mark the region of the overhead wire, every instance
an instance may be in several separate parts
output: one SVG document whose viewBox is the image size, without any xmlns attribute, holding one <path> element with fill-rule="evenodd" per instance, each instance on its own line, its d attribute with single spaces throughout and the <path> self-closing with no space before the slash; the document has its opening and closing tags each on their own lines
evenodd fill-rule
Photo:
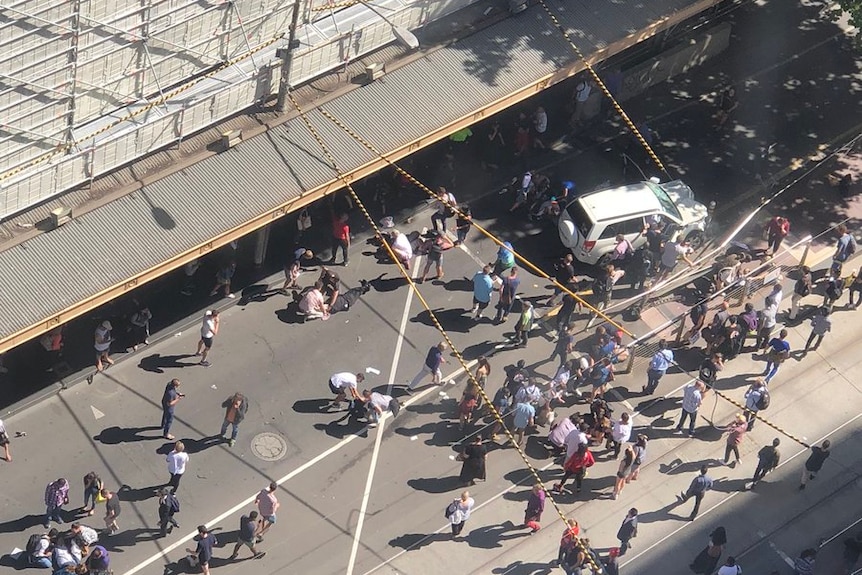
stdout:
<svg viewBox="0 0 862 575">
<path fill-rule="evenodd" d="M 495 419 L 537 483 L 546 493 L 559 517 L 566 524 L 568 519 L 560 506 L 553 498 L 552 491 L 546 487 L 537 470 L 532 464 L 510 430 L 491 399 L 470 369 L 462 354 L 454 344 L 432 309 L 414 281 L 381 232 L 377 224 L 354 189 L 351 182 L 340 168 L 329 148 L 290 91 L 286 95 L 319 147 L 339 179 L 344 183 L 351 197 L 366 219 L 388 255 L 396 265 L 401 275 L 407 282 L 410 288 L 429 316 L 433 324 L 453 353 L 470 381 L 479 391 L 483 400 L 490 409 Z M 579 537 L 572 530 L 573 540 L 583 553 L 594 572 L 601 573 L 603 568 L 595 562 Z"/>
</svg>

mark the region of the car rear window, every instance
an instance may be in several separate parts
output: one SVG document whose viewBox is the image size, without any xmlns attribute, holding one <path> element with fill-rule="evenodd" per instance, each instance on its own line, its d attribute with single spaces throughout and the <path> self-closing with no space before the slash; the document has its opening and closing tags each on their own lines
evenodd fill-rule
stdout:
<svg viewBox="0 0 862 575">
<path fill-rule="evenodd" d="M 592 226 L 592 225 L 580 202 L 576 199 L 568 204 L 566 208 L 567 213 L 582 237 L 587 238 Z"/>
</svg>

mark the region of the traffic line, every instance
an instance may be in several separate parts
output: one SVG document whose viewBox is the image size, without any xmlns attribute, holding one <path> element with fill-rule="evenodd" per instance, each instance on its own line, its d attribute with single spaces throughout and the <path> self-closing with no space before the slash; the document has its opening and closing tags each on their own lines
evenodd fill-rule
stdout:
<svg viewBox="0 0 862 575">
<path fill-rule="evenodd" d="M 349 559 L 345 575 L 352 575 L 358 552 L 371 492 L 382 440 L 386 417 L 379 417 L 378 425 L 368 473 L 358 516 Z M 399 362 L 414 293 L 414 289 L 410 289 L 406 298 L 389 374 L 389 381 L 386 394 L 390 396 L 395 379 Z M 421 263 L 421 255 L 415 259 L 411 277 L 415 279 Z"/>
<path fill-rule="evenodd" d="M 695 521 L 687 521 L 683 524 L 651 545 L 645 548 L 620 566 L 623 567 L 630 564 L 678 534 L 678 533 L 695 523 Z M 745 492 L 739 491 L 732 493 L 699 515 L 698 520 L 712 512 L 737 496 Z M 816 440 L 813 444 L 818 444 L 830 436 L 836 433 L 845 427 L 853 423 L 862 416 L 862 413 L 859 414 L 830 431 L 820 438 Z M 800 456 L 808 453 L 809 449 L 803 449 L 779 464 L 777 468 L 781 468 Z M 752 547 L 737 556 L 738 559 L 743 557 L 756 547 Z"/>
</svg>

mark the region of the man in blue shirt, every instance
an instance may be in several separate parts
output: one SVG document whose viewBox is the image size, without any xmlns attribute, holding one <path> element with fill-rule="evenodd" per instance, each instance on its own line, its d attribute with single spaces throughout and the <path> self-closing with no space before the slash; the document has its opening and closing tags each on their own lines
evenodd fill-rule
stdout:
<svg viewBox="0 0 862 575">
<path fill-rule="evenodd" d="M 767 353 L 767 361 L 766 368 L 763 374 L 765 377 L 765 383 L 769 384 L 772 379 L 777 373 L 781 364 L 785 360 L 790 357 L 790 346 L 786 339 L 788 332 L 786 329 L 782 329 L 779 334 L 779 338 L 772 338 L 769 342 Z"/>
<path fill-rule="evenodd" d="M 714 482 L 707 474 L 709 468 L 705 465 L 701 467 L 699 475 L 693 479 L 688 490 L 680 495 L 680 502 L 684 503 L 691 497 L 695 497 L 695 504 L 689 519 L 693 521 L 698 514 L 701 502 L 706 492 L 712 488 Z"/>
<path fill-rule="evenodd" d="M 489 305 L 493 288 L 493 282 L 490 275 L 491 271 L 491 266 L 486 265 L 483 269 L 475 274 L 473 278 L 473 306 L 471 314 L 475 314 L 475 319 L 480 319 L 484 311 Z"/>
<path fill-rule="evenodd" d="M 643 392 L 648 395 L 654 393 L 661 379 L 674 360 L 673 352 L 668 347 L 665 339 L 659 340 L 659 349 L 650 362 L 647 374 L 648 378 L 647 384 L 643 388 Z"/>
<path fill-rule="evenodd" d="M 514 429 L 513 434 L 519 447 L 522 447 L 526 428 L 534 425 L 535 409 L 531 404 L 526 402 L 516 404 L 513 411 L 513 423 Z"/>
<path fill-rule="evenodd" d="M 447 342 L 442 342 L 430 348 L 426 357 L 423 367 L 408 385 L 407 388 L 408 393 L 412 392 L 428 374 L 432 375 L 432 384 L 440 385 L 442 378 L 441 365 L 446 362 L 443 353 L 448 347 Z"/>
</svg>

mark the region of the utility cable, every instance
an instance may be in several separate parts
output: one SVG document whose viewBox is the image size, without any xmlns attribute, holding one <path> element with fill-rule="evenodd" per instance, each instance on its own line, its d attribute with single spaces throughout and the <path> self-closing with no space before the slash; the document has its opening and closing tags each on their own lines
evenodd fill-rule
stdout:
<svg viewBox="0 0 862 575">
<path fill-rule="evenodd" d="M 559 504 L 553 499 L 552 490 L 547 489 L 538 472 L 515 439 L 490 397 L 471 371 L 461 353 L 456 347 L 434 312 L 404 266 L 394 252 L 388 241 L 383 236 L 377 224 L 354 189 L 350 181 L 339 167 L 325 142 L 308 118 L 290 91 L 286 94 L 308 130 L 317 142 L 321 150 L 338 177 L 345 185 L 353 200 L 366 219 L 389 256 L 397 266 L 401 275 L 406 281 L 428 314 L 433 324 L 453 353 L 467 376 L 476 387 L 498 423 L 526 466 L 538 485 L 544 490 L 562 521 L 567 525 L 567 518 Z M 595 563 L 581 539 L 572 531 L 573 540 L 582 551 L 594 572 L 601 573 L 603 568 Z"/>
</svg>

